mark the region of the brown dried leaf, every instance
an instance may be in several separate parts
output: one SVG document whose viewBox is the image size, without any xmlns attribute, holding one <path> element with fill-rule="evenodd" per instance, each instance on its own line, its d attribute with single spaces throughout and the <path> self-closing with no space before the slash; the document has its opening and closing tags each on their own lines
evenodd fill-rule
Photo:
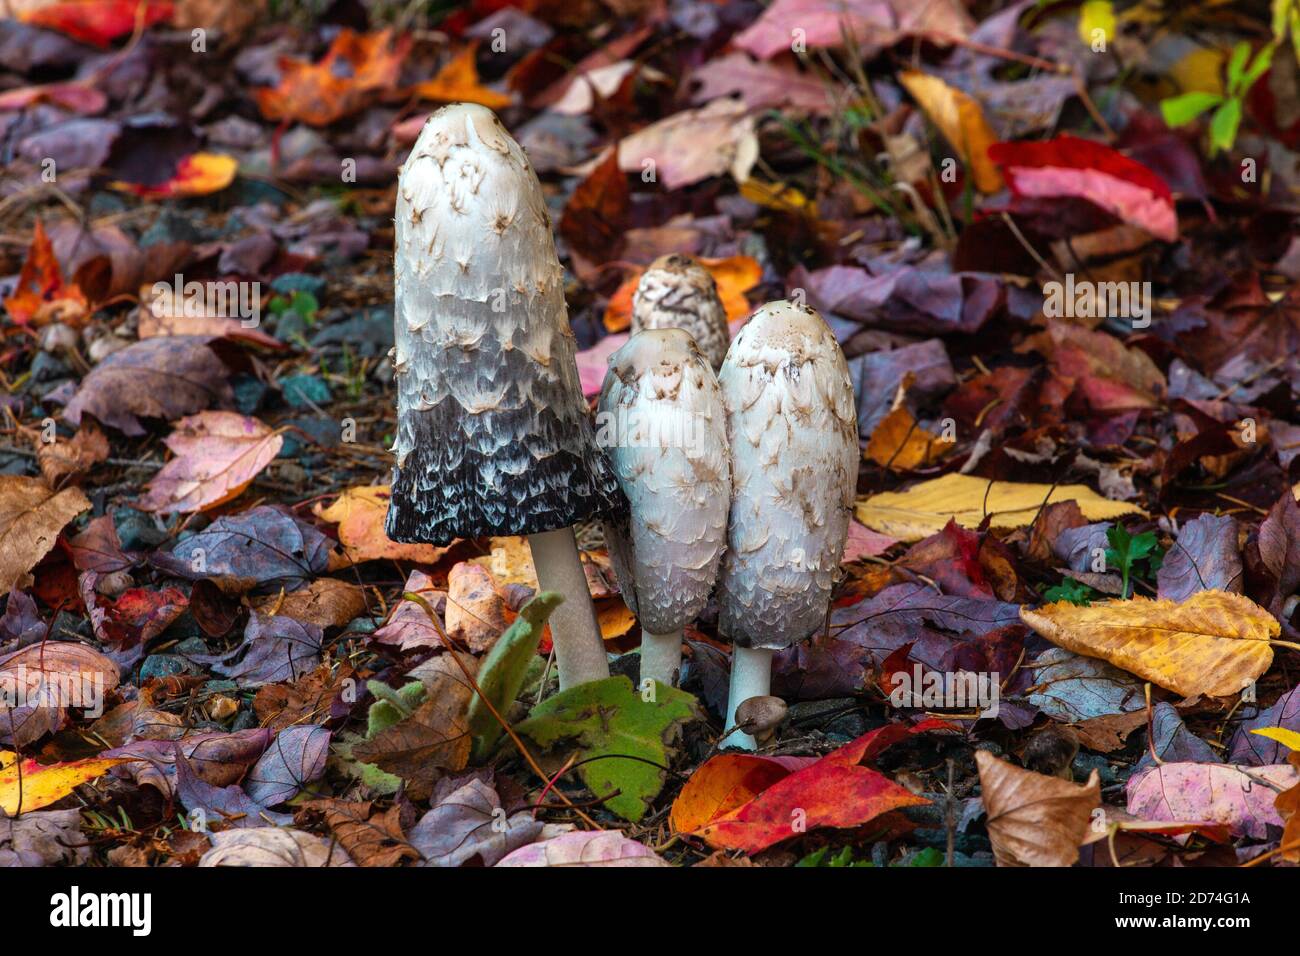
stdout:
<svg viewBox="0 0 1300 956">
<path fill-rule="evenodd" d="M 55 493 L 40 479 L 11 475 L 0 475 L 0 592 L 6 592 L 25 581 L 26 575 L 54 545 L 60 532 L 68 522 L 90 507 L 90 502 L 79 489 L 69 488 Z"/>
<path fill-rule="evenodd" d="M 998 866 L 1071 866 L 1077 861 L 1080 846 L 1087 837 L 1093 811 L 1100 805 L 1100 783 L 1097 771 L 1093 770 L 1087 783 L 1081 786 L 1064 780 L 1021 769 L 984 751 L 977 751 L 976 756 L 984 804 L 988 819 L 987 826 Z"/>
</svg>

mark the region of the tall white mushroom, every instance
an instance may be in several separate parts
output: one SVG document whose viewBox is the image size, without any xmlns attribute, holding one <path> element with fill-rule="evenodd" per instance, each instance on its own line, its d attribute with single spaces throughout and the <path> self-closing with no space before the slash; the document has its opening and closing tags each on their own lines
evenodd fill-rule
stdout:
<svg viewBox="0 0 1300 956">
<path fill-rule="evenodd" d="M 745 700 L 769 694 L 772 653 L 811 636 L 823 625 L 843 552 L 853 503 L 859 459 L 855 402 L 846 360 L 830 329 L 815 310 L 778 300 L 759 307 L 731 345 L 719 377 L 727 413 L 733 486 L 727 548 L 719 581 L 720 631 L 734 643 L 726 726 L 736 727 L 736 710 Z M 749 734 L 734 731 L 725 743 L 753 750 L 755 742 Z"/>
<path fill-rule="evenodd" d="M 713 587 L 725 542 L 731 485 L 725 413 L 715 373 L 690 336 L 680 328 L 640 331 L 611 356 L 599 403 L 597 441 L 606 450 L 631 509 L 626 519 L 605 522 L 607 546 L 625 600 L 642 627 L 640 675 L 675 687 L 681 660 L 682 628 L 701 612 Z"/>
<path fill-rule="evenodd" d="M 470 103 L 438 109 L 427 121 L 400 173 L 395 218 L 395 375 L 398 394 L 397 459 L 386 529 L 393 541 L 444 544 L 459 536 L 528 535 L 541 589 L 559 592 L 566 598 L 551 618 L 561 689 L 608 676 L 608 664 L 571 526 L 593 516 L 619 514 L 625 507 L 608 463 L 596 446 L 579 381 L 563 289 L 563 277 L 540 184 L 526 156 L 490 110 Z"/>
<path fill-rule="evenodd" d="M 726 314 L 712 274 L 693 258 L 680 254 L 667 254 L 656 259 L 641 277 L 633 297 L 631 328 L 632 334 L 649 329 L 681 328 L 690 334 L 713 369 L 718 369 L 724 360 L 730 339 Z"/>
</svg>

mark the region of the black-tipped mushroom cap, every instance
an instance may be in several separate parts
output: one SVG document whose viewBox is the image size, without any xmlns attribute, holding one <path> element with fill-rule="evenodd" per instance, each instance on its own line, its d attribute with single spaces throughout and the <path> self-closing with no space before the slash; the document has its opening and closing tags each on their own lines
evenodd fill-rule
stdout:
<svg viewBox="0 0 1300 956">
<path fill-rule="evenodd" d="M 580 385 L 563 291 L 563 278 L 540 185 L 524 153 L 489 109 L 458 103 L 435 112 L 426 123 L 400 174 L 395 219 L 395 378 L 398 390 L 397 455 L 386 532 L 395 541 L 443 544 L 457 537 L 528 534 L 563 528 L 590 517 L 619 514 L 624 506 L 613 475 L 595 440 Z"/>
</svg>

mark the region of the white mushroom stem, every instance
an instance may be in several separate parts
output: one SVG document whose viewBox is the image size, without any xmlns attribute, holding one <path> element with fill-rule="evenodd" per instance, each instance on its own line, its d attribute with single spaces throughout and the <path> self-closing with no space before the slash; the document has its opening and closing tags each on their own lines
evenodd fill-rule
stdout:
<svg viewBox="0 0 1300 956">
<path fill-rule="evenodd" d="M 530 534 L 528 539 L 541 591 L 557 591 L 566 598 L 549 617 L 561 691 L 583 683 L 604 679 L 610 676 L 607 656 L 572 528 Z"/>
<path fill-rule="evenodd" d="M 728 711 L 726 719 L 726 728 L 736 726 L 736 713 L 743 702 L 754 697 L 768 696 L 770 692 L 771 666 L 774 651 L 769 648 L 748 648 L 736 646 L 733 651 L 728 700 Z M 720 746 L 756 750 L 758 745 L 752 735 L 734 730 L 722 742 Z"/>
<path fill-rule="evenodd" d="M 682 629 L 666 634 L 655 634 L 643 629 L 640 656 L 640 673 L 643 683 L 648 677 L 669 686 L 677 686 L 681 661 Z"/>
</svg>

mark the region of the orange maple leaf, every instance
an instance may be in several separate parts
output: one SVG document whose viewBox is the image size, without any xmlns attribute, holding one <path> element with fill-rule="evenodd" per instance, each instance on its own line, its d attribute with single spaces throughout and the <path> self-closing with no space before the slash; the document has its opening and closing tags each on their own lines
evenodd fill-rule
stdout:
<svg viewBox="0 0 1300 956">
<path fill-rule="evenodd" d="M 228 155 L 212 153 L 196 153 L 185 157 L 178 163 L 175 174 L 168 181 L 155 185 L 118 182 L 113 183 L 115 188 L 133 193 L 143 198 L 173 198 L 205 195 L 217 192 L 229 186 L 233 180 L 238 167 L 237 159 Z"/>
<path fill-rule="evenodd" d="M 277 87 L 256 90 L 256 99 L 263 115 L 270 120 L 300 121 L 315 126 L 326 126 L 365 107 L 373 94 L 393 89 L 397 82 L 402 62 L 411 45 L 411 37 L 403 37 L 394 42 L 391 29 L 362 35 L 349 29 L 342 29 L 324 56 L 317 64 L 287 57 L 280 58 L 281 81 Z"/>
<path fill-rule="evenodd" d="M 84 292 L 74 283 L 65 283 L 51 243 L 39 219 L 35 227 L 34 237 L 13 295 L 4 300 L 4 307 L 14 322 L 22 325 L 47 323 L 54 320 L 77 324 L 89 314 L 89 304 Z"/>
<path fill-rule="evenodd" d="M 476 66 L 475 58 L 476 44 L 470 44 L 439 70 L 435 77 L 415 86 L 412 91 L 417 97 L 444 102 L 473 102 L 495 110 L 502 109 L 511 103 L 510 97 L 481 85 Z"/>
</svg>

